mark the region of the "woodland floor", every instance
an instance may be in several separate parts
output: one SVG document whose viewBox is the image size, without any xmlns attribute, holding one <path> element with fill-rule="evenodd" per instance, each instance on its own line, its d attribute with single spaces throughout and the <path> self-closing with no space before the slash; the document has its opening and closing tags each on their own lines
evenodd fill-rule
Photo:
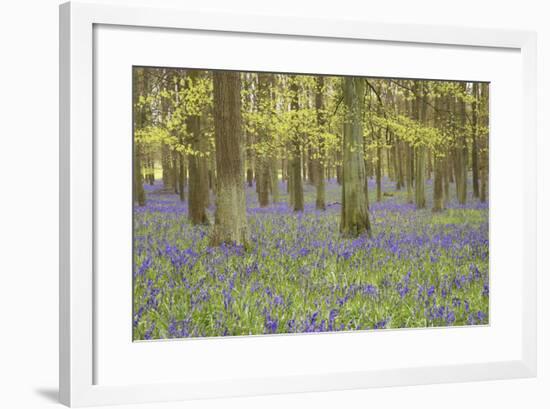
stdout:
<svg viewBox="0 0 550 409">
<path fill-rule="evenodd" d="M 406 202 L 406 191 L 395 192 L 394 183 L 384 179 L 383 191 L 394 195 L 376 203 L 374 179 L 369 184 L 373 237 L 350 239 L 339 235 L 340 187 L 335 181 L 327 182 L 327 211 L 315 211 L 315 187 L 304 183 L 305 212 L 295 214 L 287 205 L 286 185 L 280 184 L 281 201 L 266 208 L 259 208 L 254 187 L 247 187 L 247 211 L 252 244 L 248 249 L 233 246 L 209 247 L 210 226 L 192 226 L 187 219 L 187 202 L 181 202 L 177 195 L 166 192 L 160 181 L 146 186 L 147 206 L 134 208 L 134 340 L 192 337 L 361 330 L 391 328 L 434 327 L 489 324 L 488 234 L 488 206 L 471 197 L 471 186 L 467 205 L 459 206 L 453 198 L 442 213 L 431 213 L 432 184 L 427 180 L 427 209 L 419 210 Z M 209 217 L 213 220 L 215 198 L 212 196 Z M 450 195 L 455 196 L 454 184 L 450 185 Z"/>
</svg>

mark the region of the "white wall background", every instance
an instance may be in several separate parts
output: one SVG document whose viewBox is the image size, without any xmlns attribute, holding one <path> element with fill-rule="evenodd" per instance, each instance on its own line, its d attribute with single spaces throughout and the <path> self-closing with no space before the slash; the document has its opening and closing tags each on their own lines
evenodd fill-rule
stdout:
<svg viewBox="0 0 550 409">
<path fill-rule="evenodd" d="M 58 0 L 26 0 L 0 2 L 0 309 L 0 408 L 36 408 L 57 407 L 58 278 Z M 545 137 L 550 131 L 550 88 L 548 60 L 550 56 L 550 11 L 543 0 L 457 0 L 445 2 L 440 0 L 278 0 L 269 2 L 254 0 L 201 0 L 187 1 L 165 0 L 111 0 L 110 3 L 150 4 L 243 12 L 395 22 L 529 29 L 539 31 L 539 105 L 538 109 L 539 165 L 539 347 L 540 363 L 538 379 L 442 385 L 233 399 L 168 404 L 138 405 L 137 408 L 211 408 L 348 407 L 467 408 L 471 407 L 528 408 L 550 408 L 550 348 L 544 344 L 549 342 L 549 302 L 543 298 L 550 281 L 544 276 L 549 264 L 550 223 L 543 211 L 550 203 L 550 190 L 544 185 L 550 170 L 542 161 L 550 154 Z"/>
</svg>

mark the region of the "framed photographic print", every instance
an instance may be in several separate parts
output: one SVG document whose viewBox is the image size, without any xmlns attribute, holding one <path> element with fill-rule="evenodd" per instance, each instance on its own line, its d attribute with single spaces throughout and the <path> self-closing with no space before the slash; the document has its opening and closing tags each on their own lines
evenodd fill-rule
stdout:
<svg viewBox="0 0 550 409">
<path fill-rule="evenodd" d="M 535 376 L 536 372 L 535 34 L 526 32 L 222 14 L 150 8 L 97 5 L 71 2 L 60 6 L 61 162 L 60 393 L 63 403 L 74 406 L 447 382 Z"/>
</svg>

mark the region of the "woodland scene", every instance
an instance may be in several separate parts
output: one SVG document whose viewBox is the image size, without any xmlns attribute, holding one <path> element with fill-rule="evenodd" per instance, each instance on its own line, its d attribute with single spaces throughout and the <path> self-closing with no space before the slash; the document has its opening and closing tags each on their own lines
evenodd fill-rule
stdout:
<svg viewBox="0 0 550 409">
<path fill-rule="evenodd" d="M 133 67 L 133 339 L 140 340 L 179 338 L 485 325 L 489 323 L 489 83 L 477 82 L 381 78 L 148 67 Z"/>
</svg>

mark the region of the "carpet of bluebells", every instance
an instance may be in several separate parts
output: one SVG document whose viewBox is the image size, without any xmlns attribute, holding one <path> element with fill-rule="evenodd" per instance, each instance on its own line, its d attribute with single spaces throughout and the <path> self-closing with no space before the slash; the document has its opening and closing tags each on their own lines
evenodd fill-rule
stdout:
<svg viewBox="0 0 550 409">
<path fill-rule="evenodd" d="M 416 210 L 413 204 L 406 204 L 405 191 L 395 192 L 394 183 L 384 179 L 383 190 L 394 195 L 376 203 L 374 181 L 369 180 L 373 237 L 344 238 L 339 234 L 340 202 L 340 187 L 334 180 L 327 183 L 327 211 L 315 211 L 315 188 L 305 184 L 305 211 L 297 214 L 287 207 L 286 187 L 281 183 L 281 201 L 266 208 L 259 208 L 254 187 L 247 187 L 247 210 L 251 239 L 251 248 L 231 246 L 209 247 L 209 226 L 192 226 L 187 219 L 187 203 L 163 189 L 161 182 L 146 187 L 147 203 L 145 207 L 134 207 L 134 285 L 133 338 L 137 340 L 196 337 L 339 331 L 397 328 L 456 326 L 488 324 L 489 315 L 488 254 L 488 207 L 469 196 L 467 205 L 461 206 L 452 200 L 443 213 L 431 213 L 431 183 L 427 185 L 427 210 Z M 213 204 L 208 210 L 213 221 Z M 453 197 L 455 186 L 451 184 L 450 189 Z"/>
</svg>

